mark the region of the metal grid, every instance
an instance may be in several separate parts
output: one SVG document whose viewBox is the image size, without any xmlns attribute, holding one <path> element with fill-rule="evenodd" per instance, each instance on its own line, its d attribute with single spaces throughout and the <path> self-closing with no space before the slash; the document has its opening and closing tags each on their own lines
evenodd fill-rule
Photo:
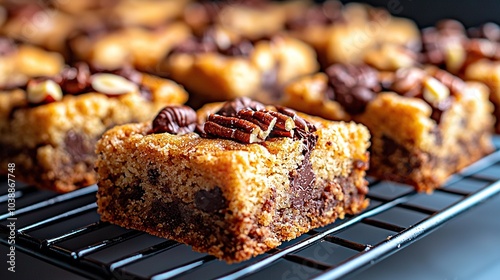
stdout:
<svg viewBox="0 0 500 280">
<path fill-rule="evenodd" d="M 428 234 L 444 223 L 483 201 L 500 193 L 500 150 L 484 158 L 462 172 L 451 177 L 449 181 L 432 195 L 418 194 L 409 186 L 383 181 L 370 180 L 370 192 L 371 206 L 361 214 L 309 232 L 267 253 L 242 263 L 229 265 L 209 255 L 193 252 L 189 246 L 136 231 L 128 230 L 100 221 L 96 211 L 95 194 L 97 187 L 93 186 L 63 195 L 37 190 L 32 187 L 18 185 L 16 189 L 16 244 L 21 251 L 89 278 L 146 279 L 159 279 L 174 278 L 179 279 L 210 278 L 234 279 L 239 278 L 256 279 L 264 276 L 268 278 L 307 278 L 326 279 L 339 278 L 372 265 Z M 0 243 L 7 244 L 9 213 L 2 213 L 0 217 Z M 0 213 L 7 210 L 6 178 L 3 177 L 0 198 Z M 496 146 L 500 148 L 500 138 L 495 137 Z"/>
</svg>

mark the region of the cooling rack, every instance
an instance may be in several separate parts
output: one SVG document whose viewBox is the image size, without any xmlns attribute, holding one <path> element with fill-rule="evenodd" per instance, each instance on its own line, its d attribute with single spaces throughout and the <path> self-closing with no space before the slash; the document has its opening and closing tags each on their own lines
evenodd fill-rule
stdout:
<svg viewBox="0 0 500 280">
<path fill-rule="evenodd" d="M 485 157 L 463 171 L 452 176 L 447 183 L 430 195 L 416 193 L 410 186 L 370 179 L 370 207 L 362 213 L 336 222 L 323 228 L 313 230 L 292 241 L 286 242 L 274 250 L 245 262 L 229 265 L 216 259 L 209 255 L 193 252 L 189 246 L 136 231 L 125 229 L 100 221 L 96 211 L 95 194 L 97 187 L 93 186 L 61 195 L 20 184 L 16 186 L 15 216 L 10 216 L 8 209 L 7 178 L 2 178 L 0 190 L 0 246 L 8 246 L 8 238 L 11 233 L 8 227 L 9 219 L 16 218 L 16 250 L 85 277 L 95 279 L 202 279 L 218 278 L 223 279 L 257 279 L 262 277 L 288 279 L 335 279 L 361 271 L 420 239 L 455 217 L 488 199 L 500 193 L 500 138 L 496 136 L 494 140 L 497 151 Z"/>
</svg>

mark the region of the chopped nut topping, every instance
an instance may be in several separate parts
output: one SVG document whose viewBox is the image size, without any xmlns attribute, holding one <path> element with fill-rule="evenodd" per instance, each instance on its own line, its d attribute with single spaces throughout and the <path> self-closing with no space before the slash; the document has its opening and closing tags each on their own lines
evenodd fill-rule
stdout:
<svg viewBox="0 0 500 280">
<path fill-rule="evenodd" d="M 91 82 L 92 88 L 98 92 L 113 96 L 116 95 L 120 95 L 132 92 L 136 92 L 139 90 L 137 85 L 123 77 L 117 75 L 106 73 L 99 73 L 91 76 Z"/>
<path fill-rule="evenodd" d="M 27 88 L 27 101 L 32 104 L 44 104 L 54 102 L 62 99 L 63 95 L 62 91 L 59 85 L 55 81 L 47 79 L 42 81 L 38 80 L 32 80 L 28 83 Z"/>
<path fill-rule="evenodd" d="M 306 132 L 312 132 L 316 131 L 316 127 L 301 117 L 297 115 L 296 111 L 292 110 L 292 109 L 280 106 L 275 107 L 277 108 L 278 112 L 287 116 L 291 117 L 294 122 L 296 127 Z"/>
<path fill-rule="evenodd" d="M 258 137 L 263 134 L 259 126 L 249 121 L 235 117 L 231 117 L 223 116 L 215 114 L 210 114 L 204 126 L 204 130 L 207 134 L 212 136 L 235 140 L 242 143 L 250 143 L 263 142 L 265 139 Z"/>
<path fill-rule="evenodd" d="M 153 121 L 152 133 L 161 133 L 166 132 L 172 134 L 181 135 L 195 131 L 197 118 L 196 112 L 192 108 L 185 106 L 168 106 L 161 110 L 158 114 Z"/>
<path fill-rule="evenodd" d="M 435 78 L 431 77 L 426 77 L 423 81 L 423 87 L 424 85 L 423 94 L 423 98 L 435 107 L 439 107 L 439 103 L 443 102 L 446 99 L 450 96 L 450 92 L 449 88 L 445 86 L 445 85 Z"/>
<path fill-rule="evenodd" d="M 211 136 L 235 140 L 242 143 L 255 143 L 262 142 L 271 137 L 305 138 L 313 132 L 316 131 L 316 127 L 297 115 L 295 111 L 284 107 L 276 107 L 276 111 L 256 108 L 263 108 L 265 106 L 248 98 L 240 98 L 227 103 L 216 113 L 209 116 L 203 127 L 197 129 L 202 137 Z"/>
<path fill-rule="evenodd" d="M 261 130 L 261 135 L 259 135 L 259 138 L 266 139 L 273 129 L 277 121 L 277 117 L 274 116 L 265 111 L 255 111 L 248 109 L 244 109 L 237 112 L 237 116 L 243 119 L 251 122 L 258 125 Z"/>
</svg>

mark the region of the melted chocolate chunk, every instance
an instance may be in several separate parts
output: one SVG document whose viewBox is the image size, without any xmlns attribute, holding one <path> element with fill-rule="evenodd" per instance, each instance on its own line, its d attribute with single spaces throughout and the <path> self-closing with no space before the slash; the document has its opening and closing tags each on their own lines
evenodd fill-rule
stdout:
<svg viewBox="0 0 500 280">
<path fill-rule="evenodd" d="M 152 126 L 152 133 L 161 133 L 166 132 L 172 134 L 182 135 L 194 131 L 196 127 L 197 116 L 195 111 L 191 108 L 186 106 L 167 106 L 159 112 L 153 121 Z"/>
<path fill-rule="evenodd" d="M 376 93 L 380 91 L 381 89 L 376 70 L 366 65 L 362 65 L 358 66 L 350 65 L 335 64 L 326 69 L 326 72 L 329 78 L 329 83 L 331 90 L 327 91 L 328 97 L 340 103 L 349 114 L 359 114 L 364 112 L 367 104 L 376 97 Z"/>
<path fill-rule="evenodd" d="M 302 154 L 304 155 L 304 159 L 298 169 L 293 171 L 290 175 L 290 191 L 293 195 L 291 201 L 292 207 L 296 208 L 305 205 L 303 204 L 307 202 L 304 199 L 308 194 L 315 183 L 316 177 L 312 167 L 312 164 L 310 160 L 311 154 L 317 142 L 317 135 L 313 134 L 308 134 L 308 136 L 303 138 L 303 149 Z"/>
<path fill-rule="evenodd" d="M 74 163 L 83 162 L 88 156 L 88 155 L 93 153 L 93 148 L 86 142 L 85 137 L 81 134 L 71 130 L 67 132 L 67 133 L 64 139 L 65 149 L 68 153 Z"/>
<path fill-rule="evenodd" d="M 60 75 L 55 78 L 58 83 L 65 94 L 77 94 L 85 92 L 89 90 L 90 84 L 90 70 L 88 65 L 80 62 L 81 63 L 76 63 L 74 67 L 64 68 Z"/>
<path fill-rule="evenodd" d="M 222 116 L 233 117 L 237 116 L 238 112 L 244 109 L 250 109 L 256 111 L 263 109 L 265 109 L 265 107 L 262 103 L 258 102 L 246 97 L 241 97 L 225 103 L 216 113 L 217 114 Z"/>
<path fill-rule="evenodd" d="M 201 190 L 195 193 L 195 204 L 197 208 L 205 212 L 212 213 L 217 212 L 227 207 L 227 202 L 223 195 L 222 191 L 219 187 L 215 187 L 215 188 L 208 191 L 204 190 Z"/>
</svg>

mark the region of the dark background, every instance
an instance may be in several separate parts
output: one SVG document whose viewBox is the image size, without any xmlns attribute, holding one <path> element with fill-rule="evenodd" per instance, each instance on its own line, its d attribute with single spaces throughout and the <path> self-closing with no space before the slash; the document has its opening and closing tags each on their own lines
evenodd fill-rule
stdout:
<svg viewBox="0 0 500 280">
<path fill-rule="evenodd" d="M 489 21 L 493 21 L 500 25 L 500 0 L 480 0 L 476 1 L 470 0 L 466 1 L 440 0 L 378 0 L 352 1 L 344 1 L 342 3 L 355 2 L 363 2 L 375 6 L 385 8 L 390 11 L 393 15 L 411 18 L 415 20 L 420 27 L 426 27 L 434 24 L 441 19 L 446 18 L 451 18 L 459 20 L 467 26 L 476 26 Z"/>
</svg>

